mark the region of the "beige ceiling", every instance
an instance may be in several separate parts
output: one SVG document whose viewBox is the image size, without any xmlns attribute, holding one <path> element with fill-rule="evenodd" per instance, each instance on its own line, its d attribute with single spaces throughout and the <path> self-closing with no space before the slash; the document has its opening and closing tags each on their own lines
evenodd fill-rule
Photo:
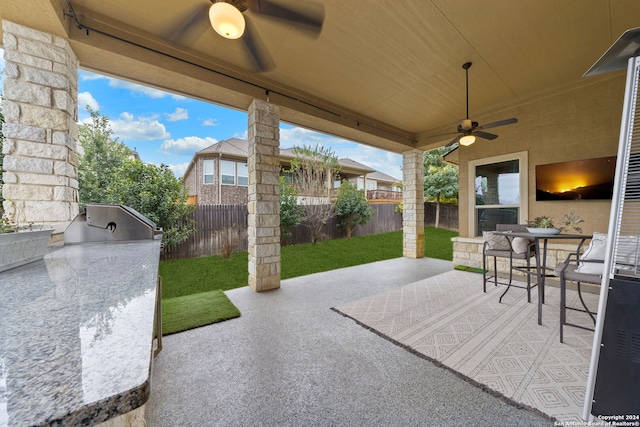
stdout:
<svg viewBox="0 0 640 427">
<path fill-rule="evenodd" d="M 428 136 L 455 130 L 459 120 L 465 117 L 465 75 L 461 65 L 470 60 L 470 117 L 482 123 L 507 118 L 509 109 L 534 99 L 591 82 L 581 76 L 625 30 L 640 26 L 640 0 L 321 0 L 326 15 L 323 29 L 317 40 L 281 22 L 248 13 L 277 67 L 266 73 L 254 73 L 240 42 L 223 39 L 210 28 L 186 46 L 171 45 L 167 40 L 174 29 L 181 28 L 186 12 L 210 0 L 69 0 L 81 24 L 92 29 L 78 29 L 72 18 L 63 16 L 68 9 L 67 0 L 0 0 L 0 17 L 69 38 L 82 67 L 245 111 L 253 98 L 266 99 L 281 106 L 282 120 L 398 152 L 414 147 L 429 148 L 445 143 L 454 136 L 432 138 Z M 300 0 L 273 0 L 291 4 Z"/>
</svg>

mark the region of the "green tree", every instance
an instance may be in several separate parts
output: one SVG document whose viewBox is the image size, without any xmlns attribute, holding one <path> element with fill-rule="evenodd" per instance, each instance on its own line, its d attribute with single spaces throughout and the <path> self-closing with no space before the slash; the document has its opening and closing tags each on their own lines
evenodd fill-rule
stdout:
<svg viewBox="0 0 640 427">
<path fill-rule="evenodd" d="M 306 212 L 304 225 L 309 229 L 311 237 L 311 243 L 315 245 L 321 236 L 322 227 L 334 214 L 334 207 L 330 200 L 331 194 L 331 188 L 335 179 L 339 166 L 336 153 L 317 144 L 315 147 L 307 146 L 293 148 L 295 157 L 291 162 L 291 170 L 293 180 L 306 206 Z"/>
<path fill-rule="evenodd" d="M 300 224 L 304 216 L 304 210 L 303 206 L 299 205 L 297 199 L 297 193 L 293 186 L 286 184 L 284 176 L 280 176 L 280 229 L 282 237 L 289 237 L 291 234 L 290 230 L 294 227 Z"/>
<path fill-rule="evenodd" d="M 447 163 L 442 158 L 452 150 L 448 147 L 442 147 L 425 152 L 423 157 L 424 167 L 424 195 L 426 200 L 436 200 L 436 214 L 435 227 L 439 228 L 440 204 L 444 198 L 457 200 L 458 192 L 458 167 Z"/>
<path fill-rule="evenodd" d="M 156 166 L 151 164 L 146 164 L 138 160 L 127 159 L 117 170 L 117 177 L 107 191 L 109 203 L 120 204 L 132 207 L 144 215 L 163 229 L 163 243 L 168 246 L 183 242 L 193 233 L 195 224 L 190 216 L 195 206 L 186 204 L 187 194 L 181 181 L 175 177 L 167 165 Z"/>
<path fill-rule="evenodd" d="M 341 224 L 346 228 L 347 234 L 347 238 L 351 239 L 354 228 L 358 225 L 364 225 L 372 218 L 374 211 L 370 206 L 363 191 L 358 190 L 355 185 L 347 181 L 343 181 L 339 189 L 335 208 L 336 214 L 341 220 Z"/>
<path fill-rule="evenodd" d="M 156 166 L 133 159 L 133 151 L 113 138 L 108 117 L 102 116 L 97 112 L 90 110 L 92 122 L 79 127 L 79 139 L 82 149 L 79 161 L 79 198 L 81 204 L 96 203 L 121 204 L 132 207 L 163 229 L 163 242 L 165 246 L 181 243 L 194 232 L 194 221 L 189 218 L 195 206 L 186 204 L 187 194 L 180 180 L 176 178 L 166 165 Z"/>
<path fill-rule="evenodd" d="M 78 170 L 79 192 L 79 201 L 82 206 L 88 203 L 110 203 L 108 197 L 108 190 L 118 178 L 118 170 L 133 153 L 131 149 L 119 142 L 117 138 L 113 139 L 108 117 L 103 116 L 87 107 L 91 117 L 91 123 L 80 125 L 78 129 L 79 139 L 83 152 L 80 156 Z"/>
</svg>

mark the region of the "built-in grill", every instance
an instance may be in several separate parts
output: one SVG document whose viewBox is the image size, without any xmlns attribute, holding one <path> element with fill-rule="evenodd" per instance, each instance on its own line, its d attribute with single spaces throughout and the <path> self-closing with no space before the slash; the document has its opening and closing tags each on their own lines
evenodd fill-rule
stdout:
<svg viewBox="0 0 640 427">
<path fill-rule="evenodd" d="M 131 207 L 121 205 L 99 204 L 87 204 L 65 230 L 65 244 L 72 243 L 100 242 L 111 241 L 124 241 L 153 239 L 162 233 L 162 229 L 158 228 L 155 223 L 148 219 Z"/>
</svg>

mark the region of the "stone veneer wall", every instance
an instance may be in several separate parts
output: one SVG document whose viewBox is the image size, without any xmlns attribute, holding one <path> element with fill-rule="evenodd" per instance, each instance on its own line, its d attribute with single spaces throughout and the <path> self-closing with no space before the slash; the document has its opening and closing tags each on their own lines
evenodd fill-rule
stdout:
<svg viewBox="0 0 640 427">
<path fill-rule="evenodd" d="M 65 39 L 3 20 L 2 25 L 4 33 L 3 41 L 5 65 L 4 96 L 3 112 L 5 117 L 3 131 L 5 138 L 3 149 L 4 155 L 3 191 L 5 212 L 21 225 L 33 222 L 36 226 L 53 227 L 60 233 L 78 213 L 77 148 L 77 58 Z"/>
<path fill-rule="evenodd" d="M 279 108 L 273 104 L 255 99 L 249 107 L 248 134 L 249 139 L 248 160 L 249 177 L 248 198 L 248 241 L 249 263 L 249 286 L 257 292 L 273 289 L 280 288 L 280 211 L 279 178 L 280 165 L 279 154 Z"/>
<path fill-rule="evenodd" d="M 456 266 L 460 265 L 477 268 L 482 268 L 483 263 L 482 259 L 483 241 L 482 237 L 471 238 L 457 237 L 452 239 L 454 252 L 453 265 Z M 549 243 L 547 253 L 546 266 L 555 268 L 560 263 L 565 261 L 570 252 L 575 252 L 577 246 L 569 244 L 557 244 Z M 509 259 L 498 258 L 498 271 L 502 273 L 509 273 Z M 526 265 L 526 262 L 522 260 L 514 260 L 514 265 Z M 493 259 L 489 258 L 491 265 L 488 266 L 493 270 Z M 514 274 L 523 275 L 522 273 L 514 272 Z M 582 250 L 586 249 L 587 241 Z M 532 266 L 536 262 L 532 259 Z"/>
<path fill-rule="evenodd" d="M 411 150 L 403 153 L 403 256 L 413 258 L 419 258 L 424 257 L 424 201 L 423 178 L 423 151 L 419 150 Z"/>
</svg>

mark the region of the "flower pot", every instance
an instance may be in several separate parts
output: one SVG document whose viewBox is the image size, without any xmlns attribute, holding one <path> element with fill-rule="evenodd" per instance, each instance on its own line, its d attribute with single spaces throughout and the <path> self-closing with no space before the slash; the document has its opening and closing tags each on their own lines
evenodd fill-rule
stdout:
<svg viewBox="0 0 640 427">
<path fill-rule="evenodd" d="M 38 230 L 36 231 L 23 231 L 10 233 L 0 234 L 0 272 L 42 259 L 47 250 L 49 238 L 53 230 Z"/>
<path fill-rule="evenodd" d="M 537 228 L 527 227 L 527 230 L 529 233 L 541 235 L 552 235 L 559 234 L 561 230 L 557 228 Z"/>
</svg>

